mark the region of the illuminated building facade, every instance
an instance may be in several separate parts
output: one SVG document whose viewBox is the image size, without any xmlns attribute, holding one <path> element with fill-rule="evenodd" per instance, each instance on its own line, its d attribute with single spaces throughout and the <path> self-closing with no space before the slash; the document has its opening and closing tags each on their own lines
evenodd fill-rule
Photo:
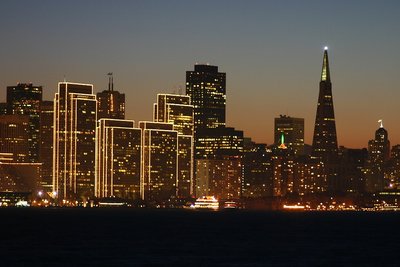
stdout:
<svg viewBox="0 0 400 267">
<path fill-rule="evenodd" d="M 109 73 L 109 82 L 108 89 L 98 93 L 97 94 L 98 107 L 97 114 L 98 119 L 104 118 L 121 119 L 125 119 L 125 96 L 126 95 L 114 90 L 114 86 L 112 73 Z"/>
<path fill-rule="evenodd" d="M 73 199 L 86 198 L 94 195 L 95 169 L 95 138 L 97 117 L 96 116 L 97 104 L 96 97 L 93 93 L 93 85 L 67 82 L 62 82 L 58 84 L 58 91 L 55 95 L 54 106 L 54 120 L 53 155 L 53 191 L 56 192 L 59 199 Z"/>
<path fill-rule="evenodd" d="M 243 189 L 242 196 L 246 198 L 259 198 L 263 197 L 272 196 L 272 151 L 266 147 L 266 144 L 258 144 L 254 142 L 249 138 L 244 138 L 243 165 Z"/>
<path fill-rule="evenodd" d="M 40 137 L 41 135 L 40 144 L 40 161 L 42 164 L 41 172 L 42 174 L 42 185 L 44 189 L 48 192 L 52 192 L 53 177 L 52 179 L 53 171 L 52 167 L 53 161 L 53 135 L 54 125 L 53 121 L 54 117 L 54 101 L 43 101 L 41 106 L 40 119 Z"/>
<path fill-rule="evenodd" d="M 385 169 L 385 165 L 388 161 L 390 156 L 390 142 L 388 138 L 388 132 L 383 126 L 381 121 L 380 127 L 376 130 L 375 135 L 375 139 L 368 141 L 368 164 L 366 178 L 366 190 L 369 192 L 378 192 L 383 190 L 385 186 L 384 177 Z"/>
<path fill-rule="evenodd" d="M 280 115 L 280 118 L 275 118 L 274 123 L 275 123 L 274 128 L 274 144 L 279 146 L 280 142 L 281 136 L 283 133 L 285 137 L 285 143 L 287 147 L 293 150 L 295 156 L 304 155 L 304 118 L 296 118 L 284 115 Z"/>
<path fill-rule="evenodd" d="M 173 129 L 173 124 L 156 122 L 144 122 L 139 122 L 139 126 L 142 131 L 142 145 L 141 184 L 141 198 L 148 201 L 161 202 L 177 196 L 178 170 L 178 132 Z"/>
<path fill-rule="evenodd" d="M 338 160 L 338 150 L 336 130 L 333 101 L 332 92 L 332 85 L 331 81 L 327 47 L 324 51 L 321 79 L 319 86 L 319 94 L 314 131 L 313 140 L 313 150 L 312 155 L 315 157 L 320 159 L 324 164 L 327 175 L 328 183 L 328 190 L 332 191 L 336 190 L 332 186 L 338 178 L 338 172 L 337 168 Z"/>
<path fill-rule="evenodd" d="M 327 181 L 324 166 L 324 164 L 318 159 L 307 156 L 303 156 L 296 158 L 296 159 L 293 165 L 293 173 L 294 187 L 293 191 L 300 195 L 305 195 L 325 192 L 327 188 Z"/>
<path fill-rule="evenodd" d="M 40 144 L 40 114 L 42 98 L 42 86 L 36 86 L 29 84 L 20 83 L 15 86 L 7 86 L 7 104 L 8 114 L 13 115 L 25 115 L 29 116 L 29 126 L 28 130 L 29 138 L 29 162 L 39 162 Z"/>
<path fill-rule="evenodd" d="M 194 121 L 195 133 L 200 129 L 224 127 L 226 118 L 226 74 L 224 73 L 218 72 L 218 67 L 209 65 L 194 65 L 194 71 L 186 71 L 186 93 L 191 99 L 191 103 L 194 107 Z"/>
<path fill-rule="evenodd" d="M 243 182 L 243 132 L 235 130 L 234 128 L 221 127 L 221 128 L 199 130 L 197 133 L 198 143 L 196 153 L 198 153 L 196 163 L 196 197 L 204 196 L 204 192 L 222 199 L 233 199 L 241 197 Z"/>
<path fill-rule="evenodd" d="M 97 127 L 96 148 L 96 168 L 95 191 L 95 195 L 100 198 L 113 196 L 126 199 L 136 199 L 140 198 L 141 145 L 141 129 L 134 128 L 134 121 L 113 119 L 100 119 Z"/>
<path fill-rule="evenodd" d="M 287 194 L 294 193 L 294 176 L 293 172 L 294 156 L 293 150 L 287 148 L 285 143 L 284 134 L 281 134 L 281 144 L 277 147 L 275 146 L 273 150 L 272 162 L 273 170 L 273 189 L 272 194 L 277 197 L 284 196 Z"/>
<path fill-rule="evenodd" d="M 177 194 L 178 197 L 185 198 L 194 195 L 194 183 L 193 179 L 194 165 L 193 138 L 194 140 L 194 116 L 193 105 L 190 105 L 190 97 L 185 95 L 162 94 L 158 94 L 157 99 L 157 103 L 154 104 L 154 122 L 170 123 L 173 124 L 173 130 L 178 131 L 178 171 Z"/>
<path fill-rule="evenodd" d="M 23 115 L 0 115 L 0 153 L 7 153 L 11 154 L 11 162 L 29 162 L 29 126 L 30 128 L 29 120 L 29 116 Z"/>
</svg>

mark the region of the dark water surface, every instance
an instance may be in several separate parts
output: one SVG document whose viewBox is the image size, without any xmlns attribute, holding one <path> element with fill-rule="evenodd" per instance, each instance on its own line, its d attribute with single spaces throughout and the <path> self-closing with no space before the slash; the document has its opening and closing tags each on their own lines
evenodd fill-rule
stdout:
<svg viewBox="0 0 400 267">
<path fill-rule="evenodd" d="M 89 209 L 35 209 L 0 209 L 0 266 L 400 266 L 400 213 L 311 213 L 259 212 L 246 211 L 230 212 L 199 212 L 184 210 Z"/>
</svg>

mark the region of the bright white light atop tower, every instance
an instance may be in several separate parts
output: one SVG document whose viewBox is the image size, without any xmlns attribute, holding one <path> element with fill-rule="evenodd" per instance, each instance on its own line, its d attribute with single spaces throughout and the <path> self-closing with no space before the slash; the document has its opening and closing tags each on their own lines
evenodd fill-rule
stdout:
<svg viewBox="0 0 400 267">
<path fill-rule="evenodd" d="M 328 50 L 328 47 L 326 46 L 325 45 L 324 50 Z"/>
</svg>

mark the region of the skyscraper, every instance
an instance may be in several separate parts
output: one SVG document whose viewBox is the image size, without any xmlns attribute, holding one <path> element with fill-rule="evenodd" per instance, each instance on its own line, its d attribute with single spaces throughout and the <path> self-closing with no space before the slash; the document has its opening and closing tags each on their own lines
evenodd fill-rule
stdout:
<svg viewBox="0 0 400 267">
<path fill-rule="evenodd" d="M 53 123 L 54 115 L 54 101 L 43 101 L 41 106 L 40 121 L 40 161 L 42 164 L 42 170 L 41 168 L 43 186 L 48 192 L 52 192 L 52 187 L 53 179 L 52 181 L 53 169 L 52 165 L 53 163 L 53 141 L 54 121 Z"/>
<path fill-rule="evenodd" d="M 58 91 L 55 95 L 54 116 L 53 161 L 53 189 L 57 194 L 58 198 L 63 199 L 80 199 L 92 196 L 94 193 L 95 171 L 95 137 L 97 117 L 96 116 L 97 104 L 96 97 L 93 93 L 93 85 L 87 84 L 64 82 L 58 83 Z"/>
<path fill-rule="evenodd" d="M 158 94 L 157 99 L 157 103 L 154 104 L 154 122 L 173 123 L 173 129 L 178 132 L 178 171 L 177 194 L 178 197 L 186 198 L 194 194 L 194 183 L 193 179 L 194 165 L 194 116 L 193 105 L 190 104 L 190 97 L 185 95 L 165 94 Z"/>
<path fill-rule="evenodd" d="M 228 127 L 219 127 L 221 128 L 199 130 L 197 133 L 197 140 L 196 181 L 196 196 L 213 195 L 219 198 L 226 199 L 236 199 L 241 197 L 243 178 L 243 131 L 239 131 Z"/>
<path fill-rule="evenodd" d="M 98 119 L 105 118 L 121 119 L 125 119 L 125 96 L 126 95 L 114 90 L 114 85 L 112 73 L 109 73 L 109 82 L 108 89 L 101 92 L 97 93 L 98 108 L 97 115 Z"/>
<path fill-rule="evenodd" d="M 375 139 L 368 141 L 368 165 L 366 179 L 366 190 L 369 192 L 378 192 L 383 190 L 385 186 L 384 179 L 385 167 L 385 163 L 388 162 L 390 155 L 390 142 L 388 138 L 388 134 L 387 130 L 383 126 L 382 120 L 380 123 L 380 127 L 376 130 L 375 135 Z"/>
<path fill-rule="evenodd" d="M 97 127 L 96 148 L 96 171 L 95 194 L 98 197 L 109 197 L 114 196 L 126 199 L 136 199 L 140 198 L 141 145 L 141 130 L 134 127 L 134 121 L 113 119 L 100 119 Z"/>
<path fill-rule="evenodd" d="M 313 140 L 313 156 L 320 158 L 322 161 L 327 162 L 336 161 L 337 159 L 338 150 L 335 119 L 332 92 L 332 83 L 331 83 L 327 48 L 325 48 L 324 53 L 322 69 L 318 102 Z"/>
<path fill-rule="evenodd" d="M 216 128 L 225 126 L 226 108 L 226 74 L 224 73 L 218 72 L 218 67 L 209 65 L 194 65 L 194 71 L 186 71 L 186 94 L 191 97 L 191 103 L 194 107 L 194 121 L 195 133 L 200 128 Z"/>
<path fill-rule="evenodd" d="M 176 196 L 177 192 L 177 184 L 178 170 L 177 166 L 178 162 L 178 132 L 173 129 L 173 124 L 169 123 L 151 122 L 143 122 L 139 122 L 139 126 L 142 131 L 142 166 L 141 177 L 141 198 L 148 201 L 162 202 Z"/>
<path fill-rule="evenodd" d="M 304 154 L 304 118 L 296 118 L 284 115 L 280 115 L 280 117 L 274 120 L 275 124 L 274 139 L 274 145 L 280 145 L 281 135 L 284 133 L 285 143 L 288 148 L 293 150 L 295 155 L 298 156 Z"/>
<path fill-rule="evenodd" d="M 335 119 L 332 92 L 332 86 L 330 74 L 328 55 L 328 50 L 326 46 L 324 50 L 321 78 L 319 86 L 319 94 L 314 131 L 313 140 L 313 150 L 312 155 L 317 158 L 318 158 L 324 163 L 326 171 L 328 183 L 328 187 L 332 187 L 338 175 L 337 170 L 338 150 Z M 332 188 L 328 189 L 332 191 Z"/>
<path fill-rule="evenodd" d="M 29 162 L 39 162 L 40 142 L 40 114 L 42 99 L 42 86 L 35 86 L 31 83 L 29 84 L 19 83 L 15 86 L 7 86 L 7 104 L 8 114 L 13 115 L 25 115 L 29 116 L 29 127 L 28 131 L 29 137 Z"/>
</svg>

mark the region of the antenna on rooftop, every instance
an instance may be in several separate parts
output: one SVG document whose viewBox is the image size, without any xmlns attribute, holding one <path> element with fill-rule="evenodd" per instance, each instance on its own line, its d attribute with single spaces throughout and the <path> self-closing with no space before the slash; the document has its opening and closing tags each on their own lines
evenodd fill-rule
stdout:
<svg viewBox="0 0 400 267">
<path fill-rule="evenodd" d="M 109 91 L 113 91 L 114 84 L 113 83 L 113 74 L 114 73 L 110 72 L 107 74 L 109 77 L 109 82 L 108 89 Z"/>
</svg>

